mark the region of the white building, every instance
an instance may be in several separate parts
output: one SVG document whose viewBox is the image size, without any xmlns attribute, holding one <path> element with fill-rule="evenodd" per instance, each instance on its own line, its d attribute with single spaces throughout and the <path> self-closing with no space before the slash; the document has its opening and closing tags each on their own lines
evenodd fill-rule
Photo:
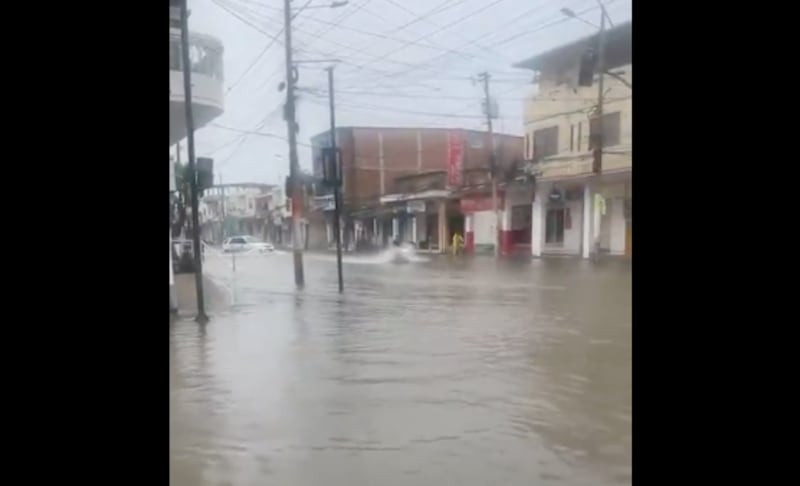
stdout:
<svg viewBox="0 0 800 486">
<path fill-rule="evenodd" d="M 514 67 L 531 69 L 537 73 L 538 90 L 525 104 L 525 159 L 532 160 L 537 176 L 536 194 L 532 206 L 531 253 L 536 257 L 548 254 L 580 255 L 588 259 L 597 247 L 599 254 L 632 255 L 632 228 L 631 213 L 632 191 L 632 91 L 631 21 L 607 30 L 605 87 L 603 114 L 603 144 L 602 171 L 598 174 L 593 173 L 592 138 L 597 126 L 592 116 L 598 100 L 597 75 L 593 87 L 577 87 L 579 62 L 583 53 L 598 41 L 595 36 L 562 46 L 519 63 Z"/>
<path fill-rule="evenodd" d="M 274 210 L 282 211 L 285 204 L 282 187 L 265 184 L 251 183 L 216 185 L 204 191 L 199 203 L 199 216 L 202 238 L 206 241 L 220 244 L 225 237 L 239 235 L 249 235 L 266 240 L 270 223 L 270 218 Z"/>
<path fill-rule="evenodd" d="M 191 32 L 189 37 L 190 51 L 190 67 L 192 86 L 192 106 L 195 130 L 201 128 L 223 113 L 223 46 L 219 40 L 211 36 Z M 183 77 L 183 67 L 181 44 L 180 13 L 179 2 L 170 1 L 170 66 L 169 79 L 170 98 L 169 143 L 171 147 L 185 138 L 187 134 Z M 172 256 L 172 235 L 170 231 L 170 310 L 176 310 Z M 170 160 L 170 193 L 175 190 L 175 177 L 172 160 Z"/>
</svg>

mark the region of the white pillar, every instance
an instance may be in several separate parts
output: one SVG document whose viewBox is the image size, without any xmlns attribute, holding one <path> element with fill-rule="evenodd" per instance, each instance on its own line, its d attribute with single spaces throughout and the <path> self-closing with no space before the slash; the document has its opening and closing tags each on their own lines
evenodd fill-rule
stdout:
<svg viewBox="0 0 800 486">
<path fill-rule="evenodd" d="M 590 185 L 587 182 L 584 187 L 583 201 L 582 234 L 582 257 L 586 259 L 590 258 L 592 247 L 592 237 L 593 233 L 592 224 L 594 219 L 592 210 L 593 206 L 593 197 L 594 195 Z"/>
<path fill-rule="evenodd" d="M 334 240 L 333 226 L 333 222 L 328 222 L 327 220 L 325 224 L 326 226 L 326 241 L 329 246 Z"/>
<path fill-rule="evenodd" d="M 618 255 L 623 255 L 625 251 L 625 231 L 626 227 L 624 213 L 624 199 L 620 198 L 616 198 L 606 202 L 611 204 L 609 209 L 611 213 L 610 222 L 611 226 L 610 231 L 610 253 Z"/>
<path fill-rule="evenodd" d="M 392 239 L 395 240 L 398 238 L 399 232 L 399 220 L 397 216 L 394 216 L 392 220 Z"/>
<path fill-rule="evenodd" d="M 417 232 L 417 217 L 418 217 L 415 213 L 411 218 L 411 229 L 412 235 L 411 239 L 414 244 L 418 243 Z"/>
<path fill-rule="evenodd" d="M 601 221 L 602 215 L 601 206 L 604 202 L 602 194 L 598 191 L 595 191 L 592 200 L 593 205 L 592 207 L 593 213 L 592 243 L 594 248 L 599 238 L 600 232 Z"/>
<path fill-rule="evenodd" d="M 174 284 L 173 262 L 172 255 L 172 249 L 173 245 L 172 240 L 172 233 L 170 229 L 170 248 L 169 267 L 170 265 L 169 274 L 169 279 L 170 287 L 169 291 L 170 305 L 170 312 L 177 311 L 177 301 Z"/>
<path fill-rule="evenodd" d="M 545 216 L 544 211 L 546 194 L 549 194 L 543 189 L 536 191 L 532 205 L 531 251 L 533 257 L 541 257 L 544 245 L 544 228 Z"/>
</svg>

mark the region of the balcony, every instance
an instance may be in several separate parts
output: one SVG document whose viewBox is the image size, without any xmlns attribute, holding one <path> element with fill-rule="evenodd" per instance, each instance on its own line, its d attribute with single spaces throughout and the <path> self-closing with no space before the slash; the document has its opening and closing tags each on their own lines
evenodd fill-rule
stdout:
<svg viewBox="0 0 800 486">
<path fill-rule="evenodd" d="M 593 175 L 592 168 L 593 157 L 591 152 L 582 152 L 584 153 L 559 156 L 554 156 L 533 164 L 532 169 L 539 181 L 546 181 L 579 178 Z M 628 173 L 632 170 L 632 145 L 618 145 L 604 150 L 603 157 L 603 167 L 602 174 L 609 176 Z"/>
<path fill-rule="evenodd" d="M 192 98 L 195 129 L 199 129 L 223 113 L 224 105 L 223 78 L 223 47 L 221 42 L 212 36 L 194 33 L 190 33 L 190 67 L 192 83 Z M 170 28 L 170 146 L 186 136 L 183 75 L 183 68 L 179 29 Z"/>
</svg>

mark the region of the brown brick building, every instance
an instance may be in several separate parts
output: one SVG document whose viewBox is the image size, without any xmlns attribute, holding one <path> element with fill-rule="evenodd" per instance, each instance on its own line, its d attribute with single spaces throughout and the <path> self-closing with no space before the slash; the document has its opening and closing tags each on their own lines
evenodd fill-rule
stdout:
<svg viewBox="0 0 800 486">
<path fill-rule="evenodd" d="M 452 233 L 465 233 L 465 216 L 460 209 L 458 192 L 461 187 L 470 184 L 470 174 L 488 169 L 492 144 L 487 132 L 461 129 L 370 127 L 337 127 L 337 145 L 342 153 L 343 188 L 343 238 L 347 249 L 364 242 L 377 247 L 386 246 L 393 239 L 413 242 L 421 248 L 443 251 Z M 523 137 L 495 133 L 498 173 L 503 173 L 523 161 Z M 317 192 L 316 219 L 325 226 L 324 235 L 319 230 L 318 242 L 330 244 L 333 240 L 331 211 L 333 198 Z M 329 132 L 324 132 L 312 137 L 313 169 L 315 178 L 322 179 L 321 149 L 330 145 Z"/>
<path fill-rule="evenodd" d="M 337 129 L 337 144 L 342 151 L 343 173 L 343 199 L 346 207 L 351 210 L 377 205 L 381 196 L 397 192 L 396 180 L 401 177 L 437 171 L 448 171 L 448 133 L 452 139 L 459 140 L 463 147 L 463 158 L 460 170 L 462 179 L 464 170 L 488 167 L 491 143 L 487 132 L 461 129 L 431 128 L 341 127 Z M 495 133 L 498 165 L 506 167 L 523 158 L 523 137 Z M 312 137 L 314 177 L 321 178 L 322 174 L 320 148 L 329 145 L 329 131 Z"/>
</svg>

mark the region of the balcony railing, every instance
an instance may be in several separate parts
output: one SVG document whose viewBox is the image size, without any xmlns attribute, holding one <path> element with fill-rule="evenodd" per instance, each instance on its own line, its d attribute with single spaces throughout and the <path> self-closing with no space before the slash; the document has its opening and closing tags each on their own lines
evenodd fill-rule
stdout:
<svg viewBox="0 0 800 486">
<path fill-rule="evenodd" d="M 531 164 L 527 171 L 541 179 L 566 178 L 584 176 L 592 174 L 593 159 L 591 151 L 582 153 L 551 157 Z M 632 145 L 625 146 L 619 145 L 603 151 L 603 173 L 613 173 L 632 169 Z"/>
<path fill-rule="evenodd" d="M 191 72 L 204 75 L 222 81 L 223 79 L 223 51 L 222 46 L 212 39 L 194 34 L 190 38 L 190 45 L 189 49 L 190 65 Z M 180 38 L 170 36 L 170 70 L 175 71 L 181 71 L 183 67 Z"/>
</svg>

